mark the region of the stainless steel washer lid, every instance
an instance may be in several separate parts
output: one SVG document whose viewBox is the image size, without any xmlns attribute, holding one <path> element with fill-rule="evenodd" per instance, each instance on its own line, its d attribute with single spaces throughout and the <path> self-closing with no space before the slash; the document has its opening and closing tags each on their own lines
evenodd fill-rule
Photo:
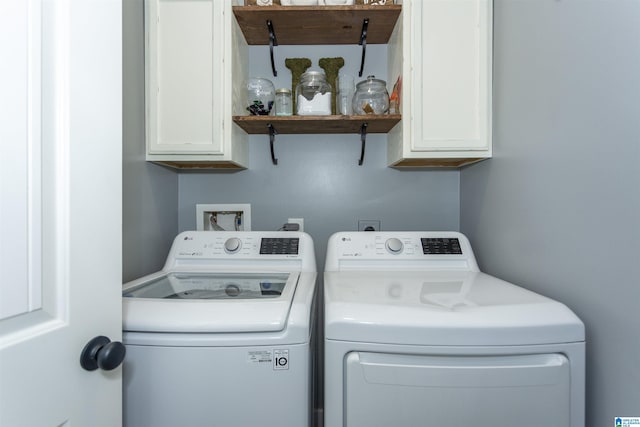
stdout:
<svg viewBox="0 0 640 427">
<path fill-rule="evenodd" d="M 563 304 L 480 272 L 448 271 L 408 272 L 394 271 L 345 271 L 339 272 L 325 272 L 325 337 L 334 340 L 392 344 L 469 346 L 520 345 L 552 344 L 584 341 L 584 327 L 581 321 Z"/>
<path fill-rule="evenodd" d="M 123 330 L 128 331 L 153 332 L 270 332 L 283 330 L 289 313 L 299 273 L 253 273 L 245 274 L 194 272 L 170 272 L 151 275 L 129 284 L 123 291 Z"/>
</svg>

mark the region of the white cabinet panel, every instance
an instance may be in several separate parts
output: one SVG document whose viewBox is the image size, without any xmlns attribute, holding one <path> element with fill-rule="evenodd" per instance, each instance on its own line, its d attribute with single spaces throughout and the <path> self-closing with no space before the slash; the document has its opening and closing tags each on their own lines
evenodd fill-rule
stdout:
<svg viewBox="0 0 640 427">
<path fill-rule="evenodd" d="M 244 41 L 232 36 L 231 1 L 197 0 L 147 0 L 145 4 L 146 48 L 147 159 L 176 167 L 220 167 L 241 168 L 246 165 L 246 137 L 231 139 L 231 101 L 226 92 L 232 77 L 232 43 L 236 43 L 239 50 Z"/>
<path fill-rule="evenodd" d="M 220 48 L 214 49 L 212 23 L 213 4 L 209 1 L 176 2 L 172 0 L 159 2 L 157 34 L 157 117 L 157 138 L 151 141 L 150 152 L 159 152 L 178 148 L 182 151 L 209 150 L 213 152 L 220 152 L 220 141 L 213 138 L 213 61 L 214 51 L 220 55 Z"/>
<path fill-rule="evenodd" d="M 414 69 L 417 75 L 414 81 L 416 92 L 422 95 L 414 100 L 415 114 L 423 119 L 415 122 L 416 130 L 423 136 L 413 141 L 413 150 L 452 149 L 486 149 L 488 142 L 486 137 L 487 123 L 487 93 L 486 40 L 482 38 L 481 31 L 486 29 L 486 8 L 481 8 L 479 2 L 464 0 L 439 0 L 416 4 L 416 12 L 420 14 L 422 24 L 420 32 L 415 32 L 423 55 L 416 57 Z"/>
<path fill-rule="evenodd" d="M 389 162 L 393 166 L 457 166 L 491 156 L 492 4 L 491 0 L 424 0 L 403 3 L 403 18 L 405 28 L 402 33 L 403 65 L 404 84 L 402 109 L 403 121 L 402 131 L 390 134 Z"/>
</svg>

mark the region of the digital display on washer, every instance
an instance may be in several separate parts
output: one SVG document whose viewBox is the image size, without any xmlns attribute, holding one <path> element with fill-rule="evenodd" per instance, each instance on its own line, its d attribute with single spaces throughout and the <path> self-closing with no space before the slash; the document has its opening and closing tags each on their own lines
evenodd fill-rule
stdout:
<svg viewBox="0 0 640 427">
<path fill-rule="evenodd" d="M 423 254 L 428 255 L 461 255 L 462 253 L 460 243 L 458 238 L 421 238 Z"/>
<path fill-rule="evenodd" d="M 297 255 L 299 248 L 299 238 L 261 238 L 260 255 Z"/>
<path fill-rule="evenodd" d="M 196 273 L 172 273 L 151 281 L 123 294 L 123 297 L 173 299 L 246 299 L 275 298 L 281 295 L 285 287 L 288 278 L 287 274 L 218 274 Z"/>
</svg>

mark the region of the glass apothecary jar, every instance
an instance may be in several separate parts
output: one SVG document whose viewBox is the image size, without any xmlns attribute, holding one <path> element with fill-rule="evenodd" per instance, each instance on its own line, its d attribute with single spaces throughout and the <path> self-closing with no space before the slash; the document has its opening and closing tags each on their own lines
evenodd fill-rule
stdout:
<svg viewBox="0 0 640 427">
<path fill-rule="evenodd" d="M 295 94 L 296 98 L 296 114 L 301 115 L 331 115 L 332 110 L 331 106 L 332 100 L 332 87 L 327 81 L 324 73 L 319 71 L 309 71 L 302 74 L 299 82 L 296 88 Z"/>
<path fill-rule="evenodd" d="M 352 104 L 354 113 L 358 115 L 373 114 L 387 114 L 389 107 L 389 95 L 386 88 L 386 81 L 377 79 L 372 75 L 365 80 L 360 82 L 356 86 L 356 91 L 354 95 Z"/>
<path fill-rule="evenodd" d="M 246 109 L 250 115 L 269 115 L 273 107 L 276 93 L 273 83 L 269 79 L 258 77 L 247 79 L 245 84 L 246 90 Z"/>
</svg>

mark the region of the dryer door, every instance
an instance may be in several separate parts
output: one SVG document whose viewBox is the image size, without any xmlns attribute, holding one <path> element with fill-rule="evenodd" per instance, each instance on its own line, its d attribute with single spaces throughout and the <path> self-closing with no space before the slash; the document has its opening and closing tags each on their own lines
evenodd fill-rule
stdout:
<svg viewBox="0 0 640 427">
<path fill-rule="evenodd" d="M 434 426 L 456 425 L 504 427 L 516 425 L 521 427 L 570 426 L 570 372 L 568 358 L 559 354 L 518 355 L 510 356 L 443 356 L 409 355 L 351 352 L 345 360 L 346 381 L 345 406 L 346 426 L 395 427 Z"/>
</svg>

